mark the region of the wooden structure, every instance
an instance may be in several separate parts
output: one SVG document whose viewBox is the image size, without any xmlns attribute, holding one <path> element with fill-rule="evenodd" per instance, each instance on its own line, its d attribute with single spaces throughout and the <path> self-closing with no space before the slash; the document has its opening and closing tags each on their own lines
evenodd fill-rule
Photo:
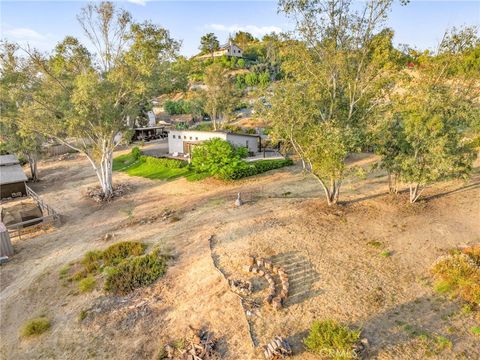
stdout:
<svg viewBox="0 0 480 360">
<path fill-rule="evenodd" d="M 19 161 L 15 155 L 0 155 L 0 198 L 5 199 L 15 197 L 19 197 L 27 195 L 26 190 L 26 182 L 28 179 L 23 170 L 19 162 Z"/>
<path fill-rule="evenodd" d="M 42 212 L 43 216 L 32 219 L 9 225 L 7 227 L 10 237 L 14 237 L 18 236 L 20 239 L 23 234 L 31 232 L 35 230 L 40 227 L 50 224 L 57 223 L 60 219 L 59 214 L 51 207 L 42 200 L 30 187 L 26 186 L 26 191 L 27 195 L 31 197 L 38 205 Z"/>
<path fill-rule="evenodd" d="M 161 139 L 165 138 L 169 135 L 168 134 L 165 130 L 165 126 L 149 126 L 151 127 L 138 128 L 134 128 L 134 133 L 132 139 L 132 141 L 149 141 L 157 139 Z"/>
<path fill-rule="evenodd" d="M 11 243 L 9 233 L 5 225 L 1 222 L 0 223 L 0 257 L 11 257 L 14 253 L 13 247 Z"/>
</svg>

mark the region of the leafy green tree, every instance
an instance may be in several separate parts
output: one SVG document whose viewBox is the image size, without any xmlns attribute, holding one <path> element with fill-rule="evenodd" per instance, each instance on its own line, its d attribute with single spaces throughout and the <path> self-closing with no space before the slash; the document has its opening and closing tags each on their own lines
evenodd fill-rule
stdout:
<svg viewBox="0 0 480 360">
<path fill-rule="evenodd" d="M 478 90 L 479 68 L 469 66 L 469 60 L 465 61 L 475 50 L 480 42 L 474 31 L 467 29 L 463 31 L 455 31 L 446 34 L 436 55 L 422 56 L 419 60 L 419 67 L 408 74 L 398 86 L 402 90 L 397 92 L 392 98 L 391 106 L 380 118 L 377 129 L 377 151 L 381 156 L 381 167 L 385 169 L 393 176 L 409 186 L 411 204 L 416 202 L 427 185 L 443 179 L 468 176 L 477 153 L 473 146 L 474 134 L 479 132 L 472 124 L 480 118 L 480 110 L 477 105 L 480 98 L 480 88 Z"/>
<path fill-rule="evenodd" d="M 235 44 L 239 46 L 240 48 L 245 49 L 248 44 L 252 42 L 258 42 L 258 38 L 257 40 L 251 33 L 242 31 L 238 31 L 234 36 L 232 40 Z"/>
<path fill-rule="evenodd" d="M 204 35 L 203 35 L 200 40 L 200 46 L 199 48 L 201 52 L 201 54 L 211 54 L 213 59 L 213 53 L 218 50 L 219 50 L 220 46 L 219 42 L 217 38 L 214 33 L 208 33 Z"/>
<path fill-rule="evenodd" d="M 46 57 L 38 52 L 25 49 L 35 67 L 36 76 L 29 87 L 29 94 L 35 105 L 23 108 L 25 123 L 31 129 L 48 137 L 53 138 L 86 155 L 95 171 L 105 198 L 111 197 L 113 193 L 112 180 L 112 161 L 113 151 L 125 139 L 124 135 L 129 121 L 136 118 L 144 108 L 141 104 L 159 94 L 156 89 L 162 78 L 162 65 L 172 60 L 179 47 L 178 43 L 170 38 L 168 31 L 148 22 L 140 24 L 133 22 L 129 13 L 116 7 L 109 2 L 86 5 L 77 18 L 97 54 L 91 54 L 76 38 L 68 37 L 56 47 L 51 57 Z"/>
<path fill-rule="evenodd" d="M 207 87 L 206 93 L 205 112 L 210 115 L 210 117 L 213 123 L 214 130 L 217 130 L 219 126 L 219 122 L 225 122 L 225 121 L 234 109 L 237 100 L 232 81 L 227 75 L 227 70 L 223 68 L 221 64 L 215 63 L 207 68 L 205 76 L 205 84 Z"/>
<path fill-rule="evenodd" d="M 282 48 L 283 55 L 282 68 L 286 78 L 274 90 L 273 96 L 268 100 L 272 107 L 266 109 L 266 117 L 273 124 L 272 133 L 276 139 L 288 143 L 300 157 L 305 170 L 319 180 L 329 205 L 337 204 L 346 168 L 345 161 L 348 153 L 360 150 L 366 139 L 368 120 L 379 108 L 392 86 L 391 76 L 397 69 L 393 60 L 396 54 L 391 43 L 393 32 L 382 28 L 391 4 L 390 0 L 368 1 L 353 8 L 351 2 L 307 0 L 283 0 L 279 2 L 280 10 L 295 18 L 297 37 Z"/>
<path fill-rule="evenodd" d="M 0 139 L 2 151 L 16 154 L 27 159 L 30 167 L 31 177 L 32 181 L 37 181 L 39 178 L 37 165 L 42 149 L 44 138 L 38 134 L 25 128 L 20 120 L 22 115 L 21 108 L 27 104 L 31 103 L 31 99 L 24 93 L 24 87 L 28 82 L 31 77 L 34 77 L 29 62 L 25 59 L 18 56 L 18 46 L 12 43 L 6 42 L 1 42 L 0 65 L 0 86 L 2 95 L 0 101 L 1 114 L 0 121 Z"/>
</svg>

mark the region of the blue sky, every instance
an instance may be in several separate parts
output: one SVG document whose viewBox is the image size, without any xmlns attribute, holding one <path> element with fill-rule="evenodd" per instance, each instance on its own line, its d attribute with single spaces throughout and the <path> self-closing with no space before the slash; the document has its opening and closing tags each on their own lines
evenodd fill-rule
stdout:
<svg viewBox="0 0 480 360">
<path fill-rule="evenodd" d="M 173 37 L 183 42 L 181 53 L 190 57 L 197 52 L 200 38 L 205 32 L 215 32 L 221 41 L 225 41 L 229 33 L 233 33 L 237 30 L 247 30 L 259 37 L 268 32 L 292 29 L 292 24 L 282 15 L 277 13 L 277 1 L 159 1 L 131 0 L 129 1 L 117 1 L 122 7 L 130 11 L 136 21 L 150 20 L 169 29 Z M 1 37 L 18 42 L 27 43 L 47 52 L 66 35 L 72 35 L 85 40 L 75 17 L 87 2 L 81 1 L 2 1 L 0 7 Z M 395 31 L 395 44 L 405 43 L 418 48 L 435 48 L 446 29 L 453 26 L 470 25 L 480 25 L 480 1 L 413 1 L 407 6 L 394 5 L 388 23 Z"/>
</svg>

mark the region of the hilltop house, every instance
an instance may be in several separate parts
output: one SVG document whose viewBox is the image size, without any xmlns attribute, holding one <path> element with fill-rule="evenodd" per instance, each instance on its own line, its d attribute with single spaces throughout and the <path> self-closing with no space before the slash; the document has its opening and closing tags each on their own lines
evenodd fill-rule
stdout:
<svg viewBox="0 0 480 360">
<path fill-rule="evenodd" d="M 235 44 L 231 42 L 220 47 L 220 49 L 211 53 L 206 54 L 195 57 L 198 59 L 204 59 L 220 57 L 225 56 L 239 57 L 239 58 L 243 57 L 243 50 Z"/>
<path fill-rule="evenodd" d="M 185 155 L 190 154 L 194 146 L 199 144 L 206 140 L 209 140 L 215 138 L 220 138 L 228 142 L 237 147 L 243 146 L 248 148 L 250 153 L 256 153 L 261 151 L 261 147 L 260 136 L 256 135 L 242 134 L 234 133 L 223 131 L 207 131 L 185 130 L 170 130 L 168 136 L 168 148 L 169 154 L 177 156 L 177 155 L 181 154 Z"/>
</svg>

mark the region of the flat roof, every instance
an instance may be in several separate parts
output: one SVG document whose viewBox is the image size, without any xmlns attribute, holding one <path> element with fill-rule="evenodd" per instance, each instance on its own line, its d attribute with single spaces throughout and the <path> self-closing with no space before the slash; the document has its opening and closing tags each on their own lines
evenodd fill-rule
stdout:
<svg viewBox="0 0 480 360">
<path fill-rule="evenodd" d="M 1 166 L 0 171 L 0 185 L 4 185 L 13 183 L 24 182 L 28 180 L 28 179 L 24 172 L 22 168 L 19 164 L 14 164 L 16 165 L 7 165 Z"/>
<path fill-rule="evenodd" d="M 192 132 L 203 133 L 214 134 L 216 133 L 230 135 L 242 136 L 255 137 L 260 137 L 260 135 L 254 134 L 249 134 L 237 133 L 226 131 L 209 131 L 201 130 L 190 129 L 186 130 L 171 130 L 168 132 L 173 132 L 173 131 L 181 133 L 194 133 Z"/>
<path fill-rule="evenodd" d="M 19 164 L 19 162 L 18 158 L 14 155 L 9 154 L 7 155 L 0 155 L 0 166 L 4 166 L 8 165 Z"/>
</svg>

